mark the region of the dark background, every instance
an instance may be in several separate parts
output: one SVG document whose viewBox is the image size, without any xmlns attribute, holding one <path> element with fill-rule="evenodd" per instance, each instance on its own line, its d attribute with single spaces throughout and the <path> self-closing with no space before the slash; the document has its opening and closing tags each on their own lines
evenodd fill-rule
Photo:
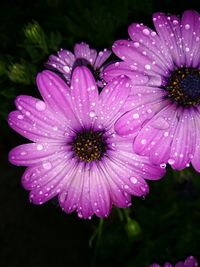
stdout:
<svg viewBox="0 0 200 267">
<path fill-rule="evenodd" d="M 91 47 L 99 49 L 110 48 L 114 40 L 128 37 L 127 30 L 128 25 L 133 22 L 142 22 L 153 27 L 151 18 L 153 12 L 160 11 L 168 13 L 181 14 L 186 8 L 195 9 L 200 13 L 199 1 L 168 1 L 129 0 L 69 1 L 50 0 L 38 1 L 14 0 L 12 1 L 0 1 L 0 266 L 4 267 L 76 266 L 105 266 L 146 267 L 151 263 L 156 261 L 162 264 L 166 261 L 176 262 L 192 254 L 200 260 L 200 175 L 189 168 L 181 172 L 175 172 L 169 169 L 167 175 L 161 180 L 157 182 L 150 182 L 151 194 L 144 199 L 134 199 L 132 208 L 128 210 L 120 210 L 114 209 L 109 218 L 99 223 L 99 219 L 95 218 L 90 221 L 85 221 L 78 218 L 76 214 L 68 215 L 61 211 L 56 199 L 42 206 L 34 206 L 28 202 L 28 193 L 22 187 L 20 181 L 24 168 L 12 166 L 7 160 L 7 154 L 10 149 L 27 141 L 7 127 L 6 119 L 8 112 L 15 109 L 14 104 L 14 99 L 17 95 L 24 94 L 38 96 L 34 78 L 37 72 L 44 68 L 44 63 L 50 54 L 54 53 L 61 47 L 71 50 L 76 42 L 85 41 L 89 43 Z M 37 28 L 36 34 L 27 34 L 28 29 Z"/>
</svg>

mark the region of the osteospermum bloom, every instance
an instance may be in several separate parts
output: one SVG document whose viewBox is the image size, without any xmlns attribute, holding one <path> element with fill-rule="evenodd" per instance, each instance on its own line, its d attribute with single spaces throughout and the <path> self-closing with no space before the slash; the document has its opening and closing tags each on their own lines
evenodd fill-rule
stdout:
<svg viewBox="0 0 200 267">
<path fill-rule="evenodd" d="M 44 71 L 37 76 L 37 84 L 44 101 L 28 96 L 19 96 L 16 100 L 17 111 L 11 112 L 9 116 L 9 124 L 15 131 L 34 142 L 16 147 L 10 152 L 9 159 L 14 165 L 28 166 L 22 178 L 22 185 L 30 191 L 30 200 L 36 204 L 41 204 L 58 195 L 60 206 L 68 213 L 77 210 L 79 217 L 88 218 L 94 214 L 100 217 L 107 216 L 111 209 L 112 204 L 121 207 L 128 207 L 131 203 L 131 195 L 142 196 L 148 194 L 148 186 L 145 179 L 157 179 L 164 173 L 163 169 L 151 164 L 147 158 L 132 153 L 131 141 L 127 138 L 123 138 L 116 135 L 113 126 L 117 118 L 121 115 L 120 110 L 129 93 L 130 85 L 127 78 L 120 78 L 110 83 L 98 94 L 96 83 L 91 73 L 87 67 L 77 67 L 72 74 L 71 88 L 70 89 L 62 79 L 50 71 Z"/>
<path fill-rule="evenodd" d="M 74 68 L 78 66 L 82 66 L 83 65 L 89 67 L 92 71 L 97 81 L 98 85 L 98 86 L 103 87 L 104 83 L 105 83 L 102 78 L 101 74 L 104 68 L 104 64 L 111 54 L 111 51 L 110 51 L 106 49 L 103 50 L 98 53 L 96 49 L 91 49 L 88 44 L 87 44 L 83 42 L 78 44 L 75 44 L 74 49 L 74 53 L 64 49 L 59 49 L 61 50 L 57 52 L 57 56 L 53 55 L 51 55 L 45 65 L 50 68 L 57 71 L 62 74 L 68 83 L 69 84 L 71 79 L 71 75 Z"/>
<path fill-rule="evenodd" d="M 168 163 L 175 169 L 180 170 L 192 164 L 196 171 L 200 172 L 200 52 L 200 15 L 195 11 L 189 10 L 184 12 L 182 18 L 173 15 L 169 17 L 162 13 L 157 13 L 152 16 L 156 31 L 150 29 L 142 24 L 134 24 L 130 25 L 128 30 L 131 40 L 120 40 L 115 42 L 113 46 L 114 53 L 122 59 L 122 62 L 118 62 L 105 69 L 105 79 L 110 81 L 115 75 L 123 74 L 131 78 L 134 86 L 132 93 L 128 100 L 127 104 L 131 108 L 116 124 L 116 132 L 123 136 L 129 136 L 139 131 L 134 143 L 134 151 L 142 155 L 148 155 L 153 163 L 159 164 Z"/>
<path fill-rule="evenodd" d="M 189 258 L 188 256 L 184 262 L 181 261 L 177 263 L 174 265 L 170 264 L 172 263 L 167 262 L 162 266 L 164 267 L 198 267 L 198 263 L 196 259 L 192 256 L 189 256 Z M 149 266 L 150 267 L 162 267 L 161 265 L 157 264 L 158 263 L 154 263 Z"/>
</svg>

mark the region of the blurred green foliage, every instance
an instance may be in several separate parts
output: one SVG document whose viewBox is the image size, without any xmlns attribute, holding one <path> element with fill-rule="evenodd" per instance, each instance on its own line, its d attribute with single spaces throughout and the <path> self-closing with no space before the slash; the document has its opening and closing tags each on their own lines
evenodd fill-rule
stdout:
<svg viewBox="0 0 200 267">
<path fill-rule="evenodd" d="M 80 220 L 74 215 L 65 215 L 58 209 L 53 208 L 51 203 L 46 206 L 33 208 L 30 204 L 26 204 L 27 198 L 27 193 L 21 189 L 20 180 L 21 172 L 14 167 L 9 165 L 6 158 L 8 150 L 24 140 L 7 127 L 6 119 L 8 112 L 14 109 L 14 98 L 20 94 L 38 95 L 35 84 L 35 75 L 44 68 L 44 63 L 50 54 L 54 53 L 61 48 L 72 49 L 75 42 L 85 41 L 89 43 L 91 47 L 99 49 L 110 48 L 114 40 L 128 37 L 127 26 L 132 22 L 143 22 L 152 27 L 151 17 L 153 12 L 160 11 L 180 14 L 185 8 L 192 8 L 200 11 L 198 1 L 175 1 L 165 0 L 161 1 L 137 0 L 114 0 L 80 1 L 48 0 L 38 1 L 10 0 L 0 2 L 0 133 L 1 161 L 3 165 L 1 172 L 1 207 L 2 219 L 0 229 L 4 246 L 0 253 L 0 266 L 12 267 L 23 266 L 23 261 L 28 267 L 43 266 L 101 266 L 147 267 L 151 262 L 156 261 L 162 263 L 169 261 L 175 262 L 191 254 L 200 258 L 200 248 L 199 244 L 200 236 L 200 176 L 189 168 L 180 173 L 169 169 L 167 174 L 161 181 L 151 182 L 151 194 L 144 199 L 133 198 L 133 207 L 127 210 L 120 210 L 114 209 L 110 217 L 100 224 L 98 219 L 86 222 Z M 10 200 L 4 201 L 10 193 L 12 196 Z M 42 244 L 42 250 L 37 249 L 37 244 Z M 68 260 L 63 255 L 67 253 Z"/>
</svg>

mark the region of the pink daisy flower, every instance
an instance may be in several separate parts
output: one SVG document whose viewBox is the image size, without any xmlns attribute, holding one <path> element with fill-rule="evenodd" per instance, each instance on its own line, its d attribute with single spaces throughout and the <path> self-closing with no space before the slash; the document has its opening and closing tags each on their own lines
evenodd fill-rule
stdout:
<svg viewBox="0 0 200 267">
<path fill-rule="evenodd" d="M 131 78 L 134 86 L 131 95 L 128 99 L 127 105 L 131 109 L 116 123 L 115 128 L 118 134 L 122 136 L 129 136 L 139 132 L 135 139 L 133 147 L 135 152 L 140 154 L 149 156 L 151 161 L 156 164 L 169 163 L 175 169 L 180 170 L 192 164 L 196 171 L 200 172 L 200 52 L 200 14 L 192 10 L 188 10 L 183 13 L 182 19 L 174 15 L 168 16 L 162 13 L 154 13 L 153 20 L 156 31 L 150 29 L 142 24 L 134 24 L 130 25 L 128 30 L 131 40 L 120 40 L 115 42 L 113 46 L 113 50 L 116 55 L 122 59 L 122 62 L 118 62 L 105 69 L 104 78 L 108 80 L 112 79 L 114 76 L 123 74 Z"/>
<path fill-rule="evenodd" d="M 100 217 L 108 216 L 112 206 L 127 207 L 131 205 L 131 195 L 138 196 L 146 195 L 149 189 L 145 179 L 158 179 L 163 175 L 165 170 L 150 163 L 147 157 L 140 156 L 132 152 L 132 139 L 117 136 L 114 130 L 114 123 L 122 114 L 121 109 L 128 96 L 130 89 L 129 79 L 123 77 L 115 79 L 105 87 L 99 95 L 95 80 L 87 67 L 76 67 L 72 73 L 71 88 L 59 77 L 51 71 L 44 71 L 37 76 L 37 84 L 44 101 L 28 96 L 19 96 L 16 100 L 17 111 L 11 112 L 9 116 L 9 125 L 16 131 L 33 142 L 16 147 L 9 153 L 9 159 L 12 164 L 28 167 L 22 178 L 22 185 L 30 191 L 30 201 L 36 204 L 41 204 L 58 195 L 59 202 L 62 209 L 68 213 L 76 210 L 80 218 L 89 218 L 94 214 Z"/>
<path fill-rule="evenodd" d="M 188 256 L 184 262 L 181 261 L 177 263 L 174 265 L 170 264 L 172 263 L 167 262 L 162 266 L 164 267 L 198 267 L 198 263 L 196 259 L 192 256 L 189 256 L 189 258 Z M 162 267 L 161 265 L 157 264 L 158 263 L 154 263 L 149 266 L 150 267 Z"/>
<path fill-rule="evenodd" d="M 64 49 L 59 49 L 61 50 L 57 52 L 57 56 L 53 55 L 51 55 L 45 65 L 49 68 L 55 70 L 56 70 L 63 75 L 66 80 L 68 84 L 70 84 L 71 76 L 72 72 L 75 67 L 84 65 L 85 66 L 89 67 L 92 71 L 98 83 L 98 86 L 103 87 L 103 86 L 105 82 L 103 81 L 101 73 L 104 68 L 104 64 L 111 54 L 111 51 L 110 51 L 106 49 L 103 50 L 98 53 L 95 49 L 91 49 L 88 44 L 87 44 L 83 42 L 78 44 L 75 44 L 74 49 L 74 53 Z"/>
</svg>

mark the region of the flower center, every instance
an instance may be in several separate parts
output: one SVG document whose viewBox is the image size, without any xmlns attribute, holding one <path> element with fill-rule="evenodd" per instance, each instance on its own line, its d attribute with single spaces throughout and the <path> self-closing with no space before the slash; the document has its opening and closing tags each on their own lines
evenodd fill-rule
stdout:
<svg viewBox="0 0 200 267">
<path fill-rule="evenodd" d="M 193 68 L 179 68 L 173 72 L 165 88 L 168 92 L 168 97 L 175 102 L 185 107 L 194 106 L 200 104 L 200 70 Z"/>
<path fill-rule="evenodd" d="M 78 133 L 77 133 L 72 143 L 73 150 L 80 160 L 85 162 L 89 162 L 97 160 L 100 160 L 104 155 L 107 149 L 107 145 L 105 136 L 103 131 L 85 130 L 85 129 Z"/>
</svg>

